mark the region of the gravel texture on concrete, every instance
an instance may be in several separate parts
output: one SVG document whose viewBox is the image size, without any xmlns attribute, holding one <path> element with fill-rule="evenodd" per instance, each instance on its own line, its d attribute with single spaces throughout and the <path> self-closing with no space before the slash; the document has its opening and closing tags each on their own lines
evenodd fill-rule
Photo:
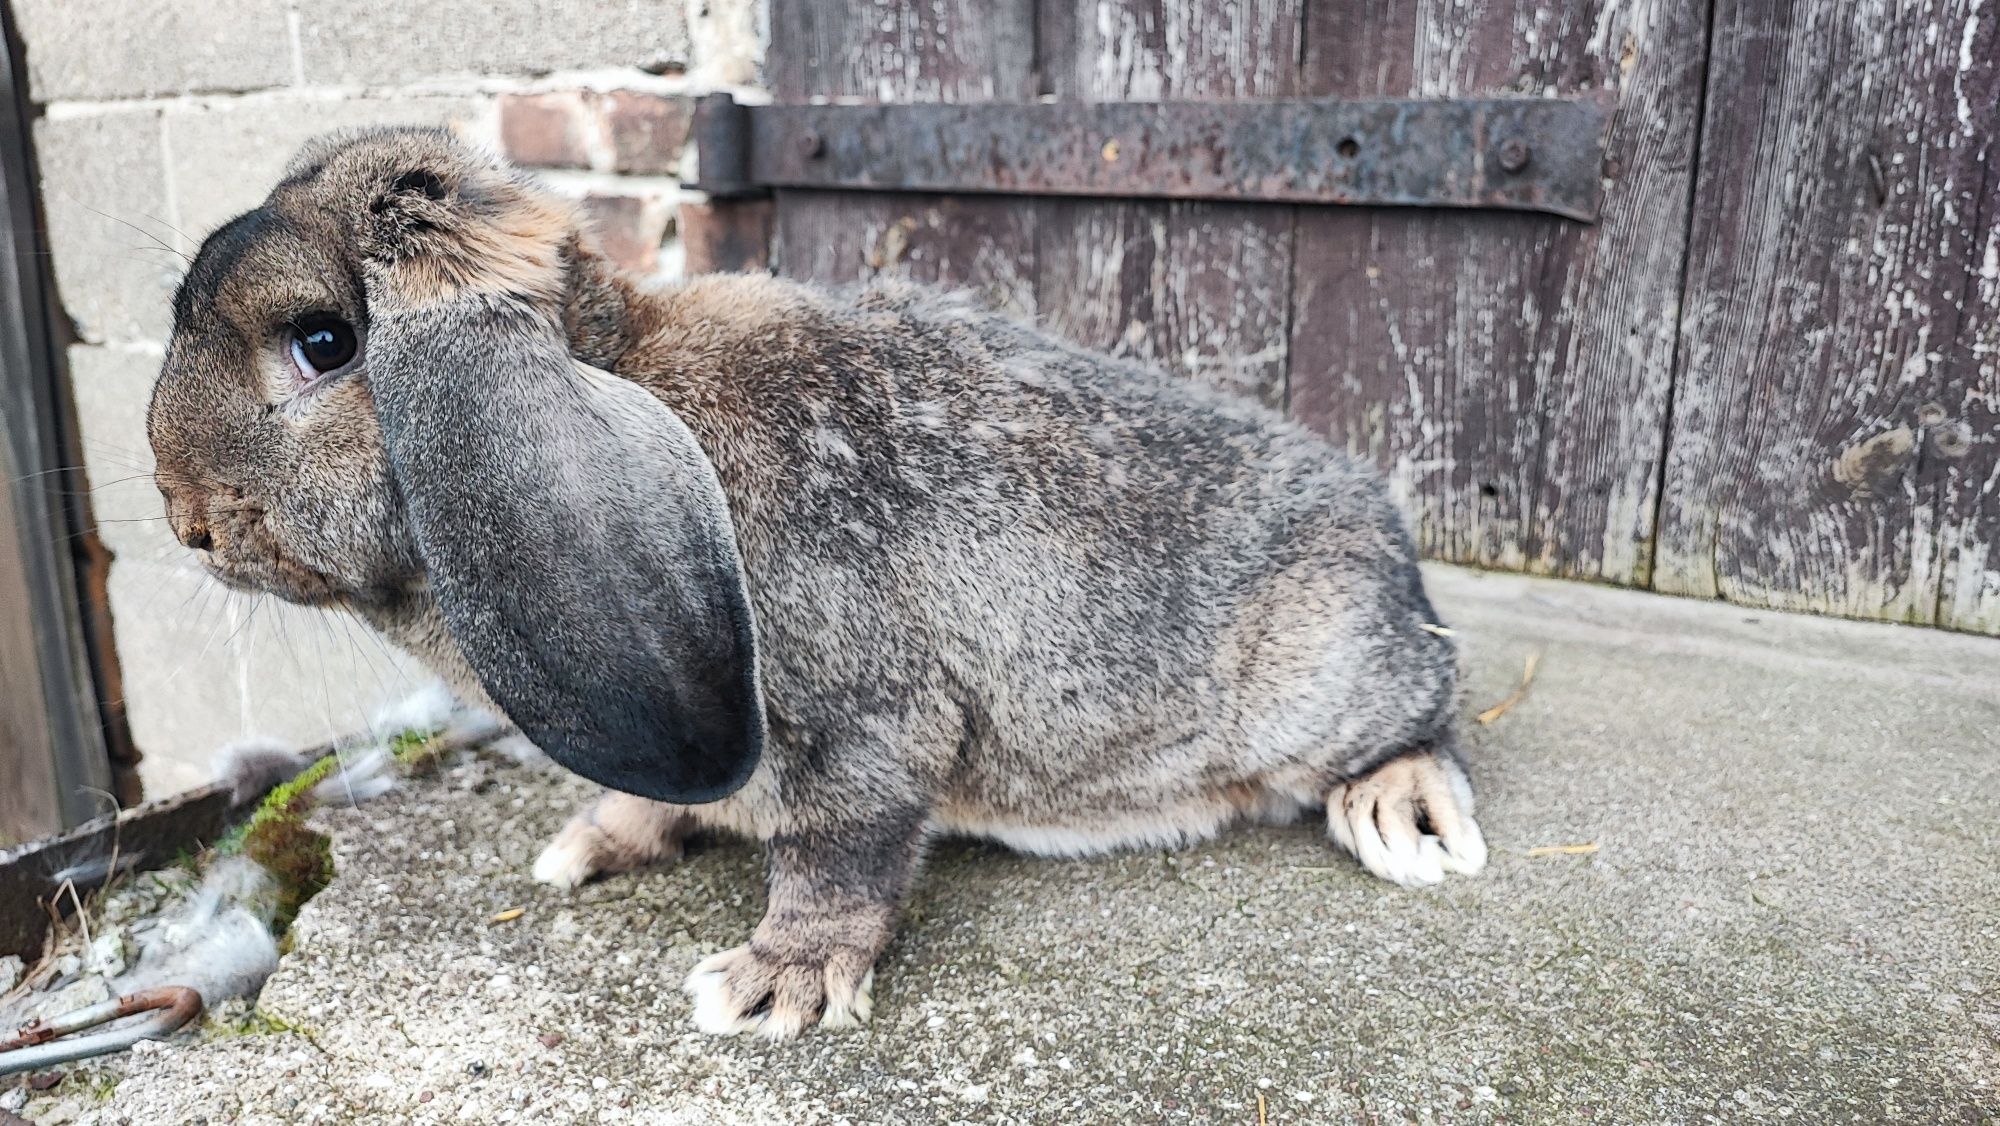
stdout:
<svg viewBox="0 0 2000 1126">
<path fill-rule="evenodd" d="M 763 901 L 755 846 L 718 840 L 673 867 L 608 879 L 566 896 L 528 880 L 536 849 L 589 794 L 576 780 L 478 761 L 365 807 L 320 815 L 336 839 L 337 881 L 307 908 L 251 1032 L 141 1048 L 114 1089 L 36 1097 L 28 1117 L 103 1123 L 1655 1122 L 1995 1122 L 2000 1111 L 2000 641 L 1805 618 L 1570 584 L 1433 569 L 1437 601 L 1468 647 L 1467 717 L 1510 693 L 1530 651 L 1542 658 L 1530 693 L 1486 728 L 1466 721 L 1492 863 L 1482 876 L 1410 892 L 1373 880 L 1327 843 L 1320 824 L 1238 830 L 1199 848 L 1071 862 L 1030 859 L 976 843 L 941 842 L 878 977 L 873 1027 L 777 1045 L 696 1034 L 679 983 L 698 958 L 743 940 Z"/>
</svg>

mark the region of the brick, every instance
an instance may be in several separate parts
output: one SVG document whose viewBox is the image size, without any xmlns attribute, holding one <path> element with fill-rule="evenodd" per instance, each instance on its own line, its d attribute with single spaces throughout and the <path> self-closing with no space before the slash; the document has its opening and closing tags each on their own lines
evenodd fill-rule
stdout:
<svg viewBox="0 0 2000 1126">
<path fill-rule="evenodd" d="M 672 175 L 678 172 L 691 125 L 693 105 L 690 99 L 629 91 L 615 91 L 601 97 L 599 106 L 611 145 L 615 171 L 649 175 Z"/>
<path fill-rule="evenodd" d="M 652 273 L 658 268 L 660 247 L 668 226 L 668 210 L 664 202 L 656 198 L 632 195 L 594 193 L 581 200 L 584 215 L 596 234 L 600 245 L 611 258 L 627 269 L 643 273 Z"/>
<path fill-rule="evenodd" d="M 303 95 L 296 97 L 246 99 L 201 106 L 172 107 L 166 113 L 166 137 L 172 160 L 168 170 L 179 211 L 179 226 L 196 240 L 264 199 L 297 149 L 309 138 L 341 129 L 374 125 L 474 125 L 490 110 L 486 99 L 455 97 L 355 98 Z"/>
<path fill-rule="evenodd" d="M 101 540 L 120 559 L 160 561 L 181 550 L 165 520 L 162 500 L 151 476 L 155 464 L 145 433 L 146 407 L 161 360 L 156 352 L 129 347 L 81 345 L 72 345 L 67 352 L 71 394 L 78 421 L 90 491 L 89 499 Z"/>
<path fill-rule="evenodd" d="M 88 342 L 164 340 L 169 322 L 169 300 L 186 262 L 170 248 L 179 241 L 170 224 L 170 200 L 164 166 L 160 114 L 152 110 L 125 110 L 81 116 L 44 117 L 35 126 L 35 141 L 56 284 L 60 298 L 81 339 Z"/>
<path fill-rule="evenodd" d="M 687 275 L 724 271 L 760 272 L 768 268 L 773 220 L 772 203 L 768 200 L 740 200 L 714 203 L 684 203 L 680 206 L 678 224 L 684 256 L 684 268 Z"/>
<path fill-rule="evenodd" d="M 286 0 L 15 0 L 13 7 L 25 49 L 32 95 L 39 102 L 140 97 L 195 92 L 243 91 L 290 84 L 294 79 Z"/>
<path fill-rule="evenodd" d="M 503 95 L 498 103 L 498 128 L 502 153 L 508 160 L 521 165 L 560 168 L 588 168 L 591 164 L 587 134 L 594 124 L 581 96 L 572 92 L 524 95 Z"/>
<path fill-rule="evenodd" d="M 557 5 L 541 0 L 316 0 L 297 6 L 301 24 L 301 48 L 308 80 L 318 84 L 402 85 L 423 78 L 462 75 L 536 75 L 571 69 L 661 68 L 688 57 L 689 45 L 682 0 L 602 0 Z"/>
</svg>

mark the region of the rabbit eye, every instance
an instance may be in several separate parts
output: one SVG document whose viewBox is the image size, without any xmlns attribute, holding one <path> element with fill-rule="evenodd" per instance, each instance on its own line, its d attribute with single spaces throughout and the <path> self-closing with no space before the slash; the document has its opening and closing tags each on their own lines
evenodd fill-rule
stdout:
<svg viewBox="0 0 2000 1126">
<path fill-rule="evenodd" d="M 329 317 L 311 317 L 302 319 L 293 325 L 290 346 L 291 356 L 302 377 L 308 380 L 339 369 L 352 361 L 358 350 L 358 337 L 352 326 L 343 321 Z"/>
</svg>

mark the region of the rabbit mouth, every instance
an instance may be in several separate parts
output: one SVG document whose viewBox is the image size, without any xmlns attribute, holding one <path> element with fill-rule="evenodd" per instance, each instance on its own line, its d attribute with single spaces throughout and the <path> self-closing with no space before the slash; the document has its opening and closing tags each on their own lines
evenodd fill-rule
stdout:
<svg viewBox="0 0 2000 1126">
<path fill-rule="evenodd" d="M 249 563 L 211 559 L 203 564 L 210 575 L 229 588 L 246 593 L 273 594 L 288 602 L 304 606 L 323 606 L 338 601 L 342 594 L 327 576 L 287 560 L 278 559 Z"/>
</svg>

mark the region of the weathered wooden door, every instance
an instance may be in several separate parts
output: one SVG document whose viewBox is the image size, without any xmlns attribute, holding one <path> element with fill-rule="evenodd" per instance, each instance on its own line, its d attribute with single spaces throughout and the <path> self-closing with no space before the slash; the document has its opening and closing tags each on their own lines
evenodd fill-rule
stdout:
<svg viewBox="0 0 2000 1126">
<path fill-rule="evenodd" d="M 114 787 L 85 633 L 83 602 L 77 595 L 71 501 L 79 500 L 73 463 L 60 438 L 62 413 L 48 329 L 45 282 L 46 252 L 38 236 L 22 89 L 12 51 L 17 43 L 9 11 L 0 5 L 0 848 L 48 833 L 103 812 Z"/>
<path fill-rule="evenodd" d="M 1433 558 L 1779 605 L 2000 633 L 2000 387 L 2000 271 L 1993 141 L 2000 128 L 1998 13 L 1974 0 L 1924 0 L 1889 11 L 1819 3 L 1461 0 L 887 0 L 774 0 L 769 60 L 779 102 L 1157 101 L 1336 96 L 1605 95 L 1615 99 L 1597 223 L 1495 211 L 799 190 L 776 192 L 773 262 L 783 274 L 832 282 L 888 273 L 970 286 L 1076 340 L 1223 385 L 1282 407 L 1385 469 Z"/>
</svg>

